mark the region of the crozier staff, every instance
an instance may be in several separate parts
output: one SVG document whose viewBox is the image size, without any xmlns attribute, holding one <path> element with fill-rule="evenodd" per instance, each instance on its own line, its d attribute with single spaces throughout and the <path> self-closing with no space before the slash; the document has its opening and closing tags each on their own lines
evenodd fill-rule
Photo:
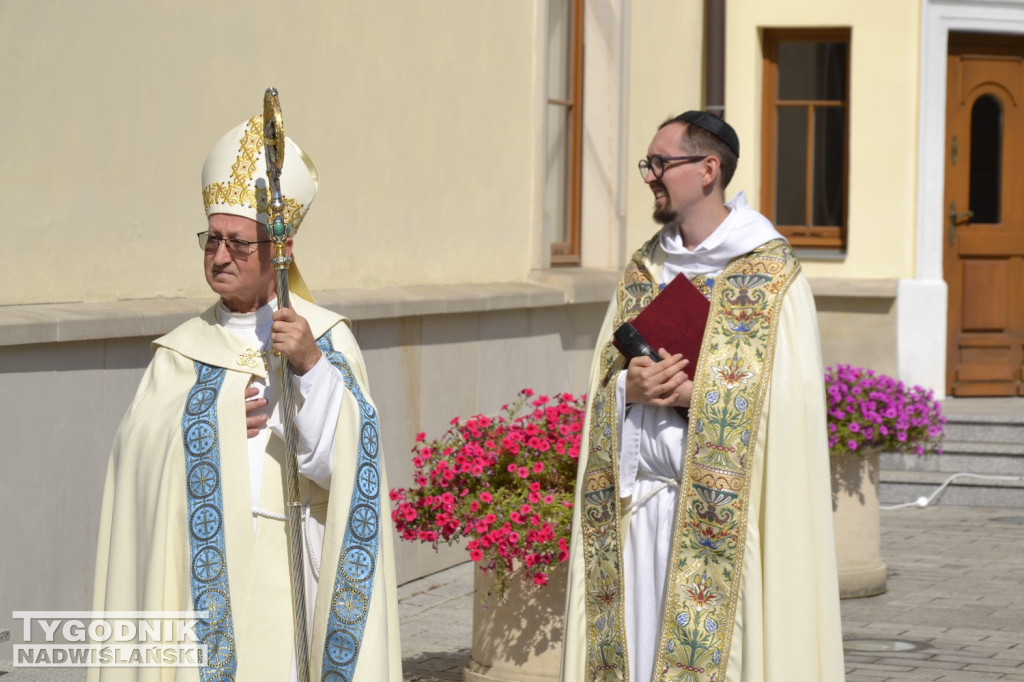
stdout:
<svg viewBox="0 0 1024 682">
<path fill-rule="evenodd" d="M 210 653 L 208 668 L 93 668 L 90 680 L 297 680 L 284 489 L 289 460 L 296 464 L 303 537 L 301 547 L 312 679 L 401 680 L 393 548 L 385 520 L 389 517 L 377 412 L 370 395 L 363 358 L 345 318 L 314 304 L 293 260 L 290 266 L 291 309 L 280 305 L 267 226 L 267 172 L 263 116 L 257 116 L 229 131 L 211 150 L 203 167 L 203 196 L 208 228 L 198 234 L 207 282 L 220 299 L 209 309 L 154 342 L 154 356 L 115 438 L 105 482 L 93 607 L 105 611 L 207 611 L 195 631 Z M 298 231 L 317 192 L 318 173 L 301 149 L 285 137 L 280 180 L 282 220 Z M 295 453 L 287 454 L 281 402 L 286 387 L 294 392 Z M 292 257 L 293 239 L 285 237 L 282 255 Z M 281 368 L 286 359 L 295 376 L 283 379 Z"/>
<path fill-rule="evenodd" d="M 294 373 L 290 355 L 276 348 L 274 352 L 284 356 L 281 365 L 281 412 L 285 446 L 285 473 L 284 490 L 286 505 L 286 525 L 294 632 L 296 675 L 298 682 L 309 682 L 308 632 L 306 614 L 304 559 L 302 553 L 303 523 L 300 507 L 298 471 L 296 460 L 298 434 L 295 423 Z M 286 148 L 282 114 L 278 94 L 275 88 L 268 88 L 264 100 L 264 147 L 269 188 L 267 231 L 274 248 L 275 287 L 280 314 L 291 308 L 288 271 L 294 260 L 288 252 L 288 244 L 293 232 L 293 226 L 286 219 L 280 180 Z M 309 357 L 320 357 L 313 344 L 303 343 L 313 352 Z M 305 333 L 301 333 L 301 342 L 312 341 Z M 299 365 L 300 375 L 309 370 Z"/>
</svg>

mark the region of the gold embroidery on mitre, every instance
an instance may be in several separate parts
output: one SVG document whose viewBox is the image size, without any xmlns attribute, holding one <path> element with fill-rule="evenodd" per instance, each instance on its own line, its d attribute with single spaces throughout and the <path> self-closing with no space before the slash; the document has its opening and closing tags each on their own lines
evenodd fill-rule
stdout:
<svg viewBox="0 0 1024 682">
<path fill-rule="evenodd" d="M 268 198 L 265 178 L 261 184 L 253 179 L 258 168 L 260 155 L 264 152 L 263 119 L 261 114 L 250 119 L 239 144 L 239 154 L 231 168 L 231 178 L 227 183 L 213 182 L 203 188 L 204 208 L 208 210 L 213 204 L 225 204 L 231 206 L 243 206 L 255 209 L 258 214 L 267 212 Z M 285 222 L 292 225 L 293 230 L 297 230 L 303 218 L 302 210 L 303 206 L 291 197 L 282 196 L 283 207 L 282 216 Z"/>
</svg>

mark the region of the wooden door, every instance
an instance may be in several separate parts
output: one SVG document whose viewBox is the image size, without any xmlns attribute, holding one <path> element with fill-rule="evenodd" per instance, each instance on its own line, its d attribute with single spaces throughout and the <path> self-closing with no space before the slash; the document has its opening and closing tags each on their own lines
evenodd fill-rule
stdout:
<svg viewBox="0 0 1024 682">
<path fill-rule="evenodd" d="M 948 61 L 945 214 L 943 229 L 944 275 L 949 288 L 947 355 L 947 390 L 953 396 L 1001 396 L 1024 395 L 1022 376 L 1024 365 L 1024 38 L 1008 36 L 951 34 Z"/>
</svg>

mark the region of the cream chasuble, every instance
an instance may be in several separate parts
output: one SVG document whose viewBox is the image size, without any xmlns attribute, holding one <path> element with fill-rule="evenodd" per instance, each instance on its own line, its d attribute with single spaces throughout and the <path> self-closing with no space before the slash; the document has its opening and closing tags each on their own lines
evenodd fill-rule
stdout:
<svg viewBox="0 0 1024 682">
<path fill-rule="evenodd" d="M 98 611 L 174 611 L 209 610 L 211 616 L 198 627 L 200 638 L 211 647 L 212 668 L 90 668 L 89 680 L 288 680 L 293 653 L 289 574 L 284 523 L 261 519 L 254 533 L 244 406 L 244 390 L 253 378 L 267 378 L 262 361 L 251 362 L 256 349 L 216 322 L 215 307 L 154 342 L 155 353 L 115 439 L 106 479 L 98 549 L 93 608 Z M 389 516 L 375 408 L 370 399 L 361 354 L 343 318 L 294 296 L 293 307 L 308 321 L 319 346 L 333 366 L 319 368 L 342 373 L 346 388 L 335 428 L 329 492 L 302 478 L 302 498 L 311 502 L 311 514 L 324 533 L 318 586 L 307 586 L 307 594 L 316 593 L 310 630 L 311 676 L 344 674 L 349 680 L 401 680 L 401 662 L 392 539 L 385 523 Z M 258 498 L 263 512 L 283 515 L 283 442 L 273 435 L 267 439 Z"/>
<path fill-rule="evenodd" d="M 698 439 L 705 442 L 708 412 L 690 411 L 705 418 L 692 427 L 672 410 L 639 406 L 623 409 L 621 384 L 615 398 L 617 459 L 613 468 L 620 523 L 597 527 L 588 542 L 582 516 L 600 509 L 584 502 L 587 488 L 601 501 L 601 478 L 587 477 L 596 397 L 609 377 L 601 361 L 606 342 L 623 313 L 614 299 L 608 310 L 591 375 L 591 401 L 584 430 L 570 560 L 570 580 L 562 680 L 651 679 L 754 681 L 771 680 L 843 680 L 843 662 L 832 527 L 821 364 L 813 297 L 798 267 L 782 266 L 790 258 L 785 246 L 767 245 L 757 265 L 741 271 L 732 266 L 732 290 L 713 298 L 712 313 L 735 319 L 735 308 L 722 303 L 731 296 L 758 297 L 749 277 L 767 268 L 781 285 L 773 319 L 773 349 L 765 370 L 770 376 L 760 396 L 730 395 L 732 414 L 756 401 L 760 414 L 749 456 L 740 460 L 748 483 L 718 492 L 707 478 L 681 481 L 697 493 L 684 509 L 677 509 L 684 451 L 704 460 L 704 467 L 730 472 L 730 461 L 709 464 L 714 457 L 686 447 L 687 430 L 701 429 Z M 655 238 L 635 255 L 651 283 L 666 283 L 680 271 L 709 295 L 722 267 L 721 250 L 732 248 L 736 257 L 777 235 L 764 218 L 749 209 L 740 195 L 728 220 L 681 266 L 672 258 L 673 244 Z M 734 551 L 736 566 L 719 575 L 705 567 L 699 551 L 673 550 L 673 539 L 714 554 L 733 537 L 743 541 Z M 727 362 L 688 371 L 730 375 L 724 385 L 741 385 L 751 369 Z M 694 398 L 718 401 L 723 389 L 696 375 Z M 666 598 L 666 577 L 676 581 L 673 600 L 663 620 L 661 599 Z M 728 508 L 731 497 L 747 510 L 740 530 L 733 522 L 738 510 Z M 604 569 L 588 568 L 588 555 L 606 563 Z M 729 592 L 730 573 L 738 574 L 740 583 Z M 732 617 L 728 637 L 717 630 Z M 692 526 L 674 537 L 673 526 Z M 710 529 L 732 528 L 719 538 Z M 600 549 L 617 546 L 604 560 Z M 593 612 L 588 621 L 588 588 Z M 618 606 L 602 612 L 601 603 Z"/>
</svg>

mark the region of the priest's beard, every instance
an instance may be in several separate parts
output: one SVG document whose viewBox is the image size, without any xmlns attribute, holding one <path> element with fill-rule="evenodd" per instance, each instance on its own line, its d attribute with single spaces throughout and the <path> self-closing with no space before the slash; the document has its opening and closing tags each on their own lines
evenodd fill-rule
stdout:
<svg viewBox="0 0 1024 682">
<path fill-rule="evenodd" d="M 676 221 L 678 217 L 677 212 L 666 205 L 665 207 L 659 207 L 656 205 L 652 215 L 653 219 L 660 225 L 664 226 Z"/>
</svg>

